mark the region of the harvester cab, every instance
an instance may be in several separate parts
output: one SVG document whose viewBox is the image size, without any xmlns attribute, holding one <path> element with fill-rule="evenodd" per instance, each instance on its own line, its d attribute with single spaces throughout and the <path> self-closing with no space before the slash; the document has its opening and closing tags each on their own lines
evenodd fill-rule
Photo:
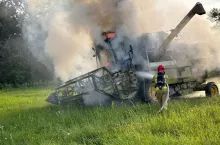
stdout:
<svg viewBox="0 0 220 145">
<path fill-rule="evenodd" d="M 118 44 L 117 36 L 116 32 L 109 31 L 107 32 L 103 32 L 102 34 L 103 40 L 106 45 L 95 45 L 95 48 L 93 48 L 97 61 L 98 59 L 97 66 L 105 66 L 110 72 L 114 73 L 118 71 L 127 71 L 132 67 L 133 49 L 131 45 L 129 45 L 125 46 L 125 42 L 119 42 Z"/>
</svg>

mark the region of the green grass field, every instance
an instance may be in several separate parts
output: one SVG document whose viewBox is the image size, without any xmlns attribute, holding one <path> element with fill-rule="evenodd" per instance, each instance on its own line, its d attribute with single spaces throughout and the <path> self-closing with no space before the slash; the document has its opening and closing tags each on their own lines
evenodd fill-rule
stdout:
<svg viewBox="0 0 220 145">
<path fill-rule="evenodd" d="M 98 107 L 88 108 L 76 106 L 63 106 L 51 105 L 44 101 L 52 90 L 34 89 L 25 89 L 21 90 L 17 89 L 8 91 L 4 90 L 0 90 L 0 145 L 52 145 L 87 144 L 89 145 L 94 144 L 99 145 L 103 144 L 122 145 L 141 145 L 152 144 L 157 145 L 164 144 L 175 145 L 179 144 L 188 145 L 193 145 L 197 144 L 202 145 L 211 145 L 220 143 L 220 98 L 210 98 L 192 99 L 177 101 L 173 100 L 169 102 L 168 110 L 162 113 L 158 114 L 159 107 L 155 103 L 154 105 L 142 104 L 136 104 L 133 106 L 123 105 L 119 107 L 114 106 L 107 108 Z"/>
</svg>

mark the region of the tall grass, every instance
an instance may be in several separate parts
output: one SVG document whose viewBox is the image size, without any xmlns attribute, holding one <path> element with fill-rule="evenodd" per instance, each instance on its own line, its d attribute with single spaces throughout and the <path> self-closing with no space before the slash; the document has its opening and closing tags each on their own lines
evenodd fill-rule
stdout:
<svg viewBox="0 0 220 145">
<path fill-rule="evenodd" d="M 193 145 L 197 144 L 202 145 L 220 144 L 220 98 L 184 99 L 180 101 L 171 100 L 169 103 L 168 110 L 158 114 L 159 107 L 155 104 L 150 105 L 146 104 L 124 105 L 117 107 L 113 105 L 109 108 L 97 107 L 68 106 L 63 106 L 51 105 L 44 101 L 51 92 L 51 90 L 37 89 L 15 89 L 17 90 L 6 91 L 4 90 L 0 91 L 0 144 L 3 145 L 36 145 L 49 145 L 60 144 L 64 145 L 75 144 L 94 144 L 99 145 L 103 144 L 122 145 L 141 145 L 152 144 L 156 145 L 165 144 L 182 144 Z"/>
</svg>

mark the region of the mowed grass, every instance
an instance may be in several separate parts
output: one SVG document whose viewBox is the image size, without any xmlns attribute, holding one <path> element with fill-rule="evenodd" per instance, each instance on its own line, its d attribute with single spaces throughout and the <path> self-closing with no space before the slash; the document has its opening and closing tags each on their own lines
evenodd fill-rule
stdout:
<svg viewBox="0 0 220 145">
<path fill-rule="evenodd" d="M 146 104 L 124 105 L 117 107 L 113 105 L 110 108 L 96 107 L 64 106 L 52 105 L 44 101 L 51 92 L 51 90 L 37 89 L 20 89 L 8 91 L 4 90 L 0 91 L 0 145 L 53 145 L 86 144 L 90 145 L 94 144 L 99 145 L 105 144 L 120 145 L 144 145 L 149 144 L 158 145 L 165 144 L 174 145 L 178 144 L 189 145 L 193 145 L 197 144 L 202 145 L 211 145 L 220 143 L 220 98 L 210 98 L 192 99 L 177 101 L 171 100 L 169 103 L 168 110 L 158 114 L 159 107 L 155 104 L 151 105 Z"/>
</svg>

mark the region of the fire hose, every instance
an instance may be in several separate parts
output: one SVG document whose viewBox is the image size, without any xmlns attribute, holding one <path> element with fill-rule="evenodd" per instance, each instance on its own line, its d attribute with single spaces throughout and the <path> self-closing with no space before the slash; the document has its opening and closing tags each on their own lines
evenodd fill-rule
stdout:
<svg viewBox="0 0 220 145">
<path fill-rule="evenodd" d="M 169 99 L 169 86 L 166 82 L 167 89 L 167 93 L 166 100 L 165 100 L 163 105 L 158 112 L 158 113 L 162 111 L 167 104 L 167 103 Z"/>
</svg>

